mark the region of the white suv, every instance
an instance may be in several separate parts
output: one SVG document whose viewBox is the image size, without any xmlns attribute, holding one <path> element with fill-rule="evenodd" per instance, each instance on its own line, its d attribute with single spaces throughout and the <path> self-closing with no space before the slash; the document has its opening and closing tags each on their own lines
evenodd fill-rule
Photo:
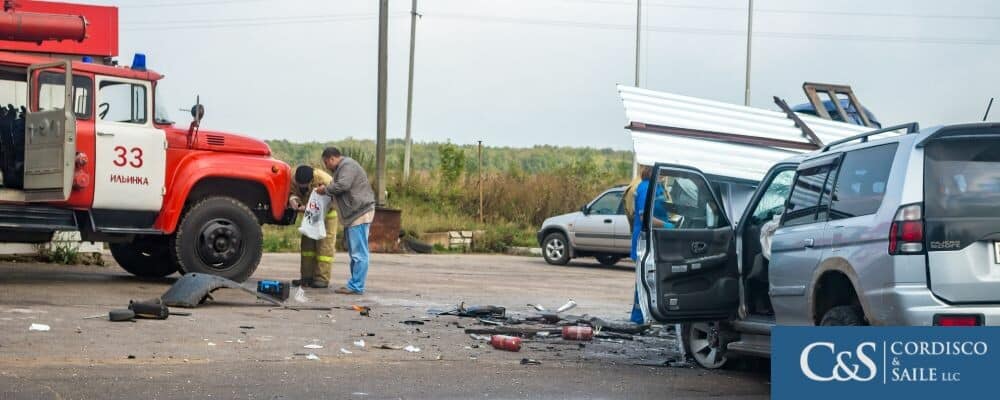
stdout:
<svg viewBox="0 0 1000 400">
<path fill-rule="evenodd" d="M 684 322 L 683 344 L 700 365 L 714 369 L 723 365 L 730 354 L 770 355 L 770 330 L 773 325 L 1000 325 L 1000 123 L 985 123 L 945 126 L 920 131 L 915 123 L 871 132 L 830 144 L 820 150 L 779 163 L 768 173 L 737 224 L 729 221 L 704 176 L 693 168 L 657 164 L 655 173 L 657 190 L 648 197 L 645 209 L 683 215 L 684 224 L 673 229 L 645 226 L 640 266 L 637 270 L 641 301 L 651 316 L 662 322 Z M 762 246 L 761 229 L 769 221 L 779 221 L 771 242 L 769 260 Z M 698 189 L 680 197 L 677 189 L 683 183 Z M 876 136 L 903 131 L 907 133 L 876 140 Z"/>
</svg>

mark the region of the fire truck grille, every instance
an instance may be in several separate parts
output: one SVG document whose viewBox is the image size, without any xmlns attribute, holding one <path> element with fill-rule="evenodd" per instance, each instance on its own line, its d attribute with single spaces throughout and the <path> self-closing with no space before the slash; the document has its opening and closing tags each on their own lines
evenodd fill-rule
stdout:
<svg viewBox="0 0 1000 400">
<path fill-rule="evenodd" d="M 225 144 L 225 140 L 224 136 L 216 135 L 207 135 L 206 140 L 207 144 L 217 146 L 222 146 Z"/>
</svg>

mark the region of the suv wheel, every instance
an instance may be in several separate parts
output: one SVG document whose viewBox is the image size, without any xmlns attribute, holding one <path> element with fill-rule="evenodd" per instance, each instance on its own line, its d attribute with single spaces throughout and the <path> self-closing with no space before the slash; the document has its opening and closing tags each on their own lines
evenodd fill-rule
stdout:
<svg viewBox="0 0 1000 400">
<path fill-rule="evenodd" d="M 184 216 L 177 230 L 171 247 L 180 269 L 186 273 L 203 273 L 217 275 L 238 282 L 243 282 L 251 276 L 257 267 L 262 255 L 262 229 L 252 211 L 239 201 L 228 197 L 209 197 L 193 205 Z"/>
<path fill-rule="evenodd" d="M 720 326 L 719 322 L 701 322 L 697 323 L 686 323 L 682 325 L 681 334 L 683 341 L 685 352 L 691 356 L 699 366 L 708 369 L 717 369 L 723 367 L 728 360 L 726 353 L 723 333 Z"/>
<path fill-rule="evenodd" d="M 565 235 L 558 232 L 547 235 L 543 241 L 542 252 L 547 263 L 554 265 L 565 265 L 570 261 L 569 253 L 570 249 L 568 241 Z"/>
<path fill-rule="evenodd" d="M 859 326 L 866 325 L 861 308 L 857 306 L 839 306 L 829 309 L 823 316 L 820 323 L 821 326 Z"/>
<path fill-rule="evenodd" d="M 596 257 L 597 261 L 601 264 L 607 266 L 613 266 L 617 264 L 622 258 L 622 257 L 614 255 L 601 255 Z"/>
<path fill-rule="evenodd" d="M 123 269 L 132 274 L 140 277 L 151 278 L 165 277 L 178 271 L 178 266 L 170 255 L 168 236 L 158 237 L 137 238 L 131 243 L 110 243 L 109 248 L 114 259 Z"/>
</svg>

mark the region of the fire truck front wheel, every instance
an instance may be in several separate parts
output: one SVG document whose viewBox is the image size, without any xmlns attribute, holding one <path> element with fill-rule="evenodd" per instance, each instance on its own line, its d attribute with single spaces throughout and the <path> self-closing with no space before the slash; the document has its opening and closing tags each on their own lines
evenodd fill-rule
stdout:
<svg viewBox="0 0 1000 400">
<path fill-rule="evenodd" d="M 122 268 L 136 276 L 151 278 L 168 276 L 179 270 L 169 253 L 169 242 L 166 237 L 152 237 L 150 238 L 138 238 L 134 241 L 129 243 L 110 243 L 109 248 L 114 259 Z"/>
<path fill-rule="evenodd" d="M 239 282 L 245 281 L 253 274 L 261 259 L 263 236 L 261 227 L 254 213 L 240 201 L 227 197 L 209 197 L 198 202 L 186 212 L 174 236 L 172 248 L 180 269 L 186 273 L 198 272 L 217 275 Z"/>
</svg>

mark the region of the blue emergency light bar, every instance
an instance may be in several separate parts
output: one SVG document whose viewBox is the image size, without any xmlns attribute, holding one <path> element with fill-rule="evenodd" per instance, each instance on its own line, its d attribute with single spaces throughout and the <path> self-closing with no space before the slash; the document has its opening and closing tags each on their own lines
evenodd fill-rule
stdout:
<svg viewBox="0 0 1000 400">
<path fill-rule="evenodd" d="M 145 54 L 141 53 L 135 53 L 132 64 L 131 69 L 139 71 L 146 71 L 146 58 Z"/>
</svg>

